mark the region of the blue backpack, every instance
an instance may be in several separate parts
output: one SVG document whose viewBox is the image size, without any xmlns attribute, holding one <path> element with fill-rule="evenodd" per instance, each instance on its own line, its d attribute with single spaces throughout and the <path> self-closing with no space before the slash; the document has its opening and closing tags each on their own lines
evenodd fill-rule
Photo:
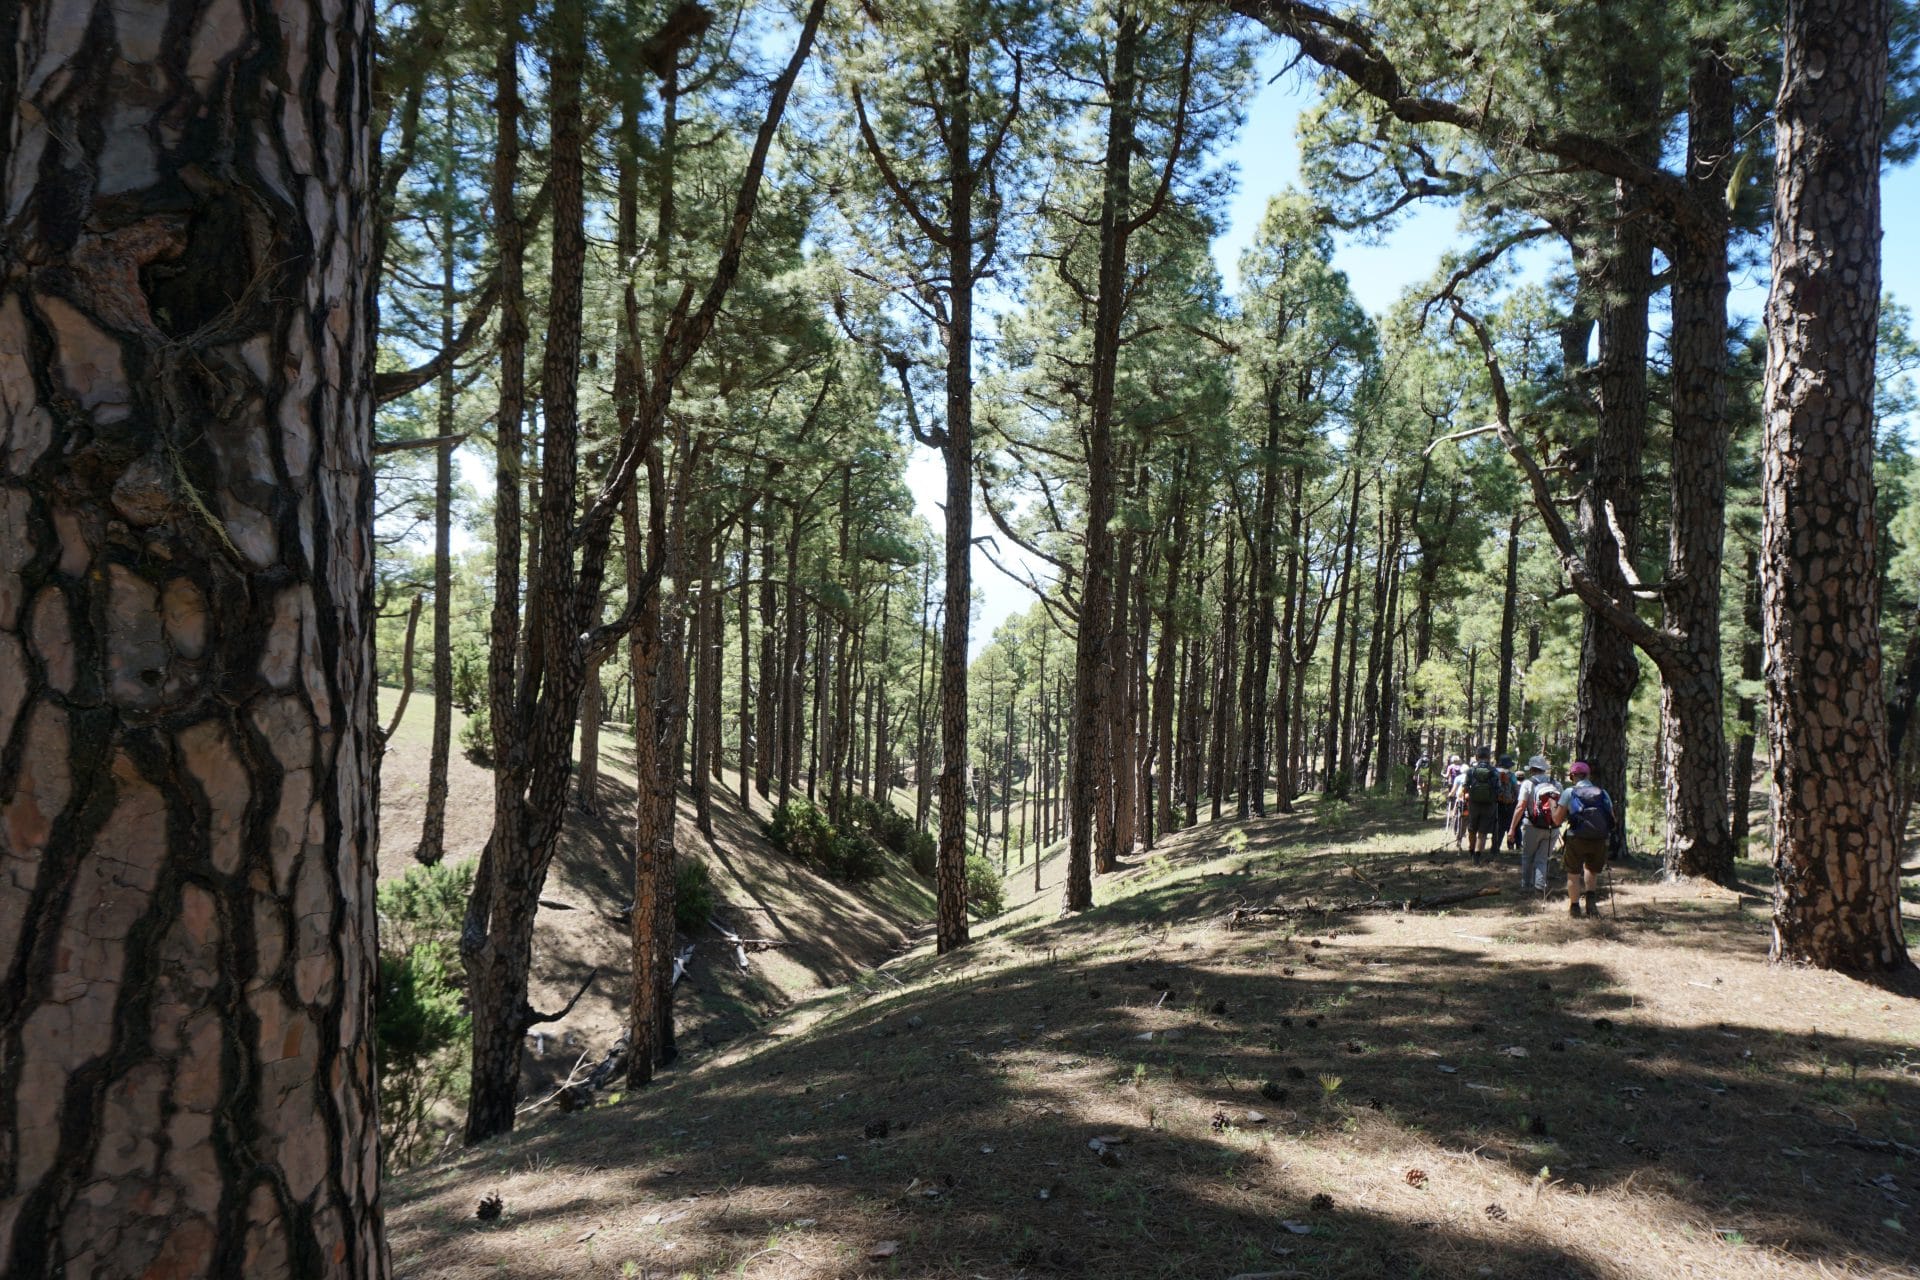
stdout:
<svg viewBox="0 0 1920 1280">
<path fill-rule="evenodd" d="M 1605 839 L 1610 835 L 1613 824 L 1610 796 L 1590 780 L 1573 786 L 1566 794 L 1565 802 L 1569 810 L 1568 836 Z"/>
</svg>

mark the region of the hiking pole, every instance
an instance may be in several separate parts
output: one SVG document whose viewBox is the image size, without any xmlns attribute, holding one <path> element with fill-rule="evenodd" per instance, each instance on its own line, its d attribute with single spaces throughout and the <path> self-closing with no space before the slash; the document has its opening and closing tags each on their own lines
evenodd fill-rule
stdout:
<svg viewBox="0 0 1920 1280">
<path fill-rule="evenodd" d="M 1608 898 L 1611 918 L 1617 923 L 1617 903 L 1615 902 L 1611 872 L 1612 859 L 1609 857 L 1606 864 L 1606 876 L 1608 891 Z"/>
</svg>

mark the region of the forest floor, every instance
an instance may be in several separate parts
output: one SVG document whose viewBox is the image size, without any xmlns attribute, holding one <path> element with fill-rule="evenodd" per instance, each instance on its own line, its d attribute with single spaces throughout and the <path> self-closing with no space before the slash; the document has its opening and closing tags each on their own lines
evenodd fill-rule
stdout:
<svg viewBox="0 0 1920 1280">
<path fill-rule="evenodd" d="M 921 948 L 815 998 L 638 1094 L 606 1094 L 585 1113 L 536 1112 L 511 1137 L 431 1162 L 389 1182 L 385 1204 L 397 1275 L 411 1277 L 1271 1277 L 1914 1277 L 1920 1259 L 1920 999 L 1836 975 L 1768 967 L 1764 894 L 1656 883 L 1648 870 L 1615 870 L 1613 907 L 1601 920 L 1569 920 L 1562 897 L 1521 894 L 1513 858 L 1476 867 L 1410 810 L 1308 804 L 1299 815 L 1200 825 L 1096 884 L 1096 910 L 1057 920 L 1057 857 L 1004 915 L 975 929 L 975 945 L 945 958 Z M 1333 903 L 1376 896 L 1381 908 L 1227 924 L 1236 905 Z M 1392 902 L 1487 885 L 1503 892 L 1442 910 L 1396 910 Z M 476 1221 L 475 1202 L 494 1193 L 505 1203 L 497 1220 Z"/>
</svg>

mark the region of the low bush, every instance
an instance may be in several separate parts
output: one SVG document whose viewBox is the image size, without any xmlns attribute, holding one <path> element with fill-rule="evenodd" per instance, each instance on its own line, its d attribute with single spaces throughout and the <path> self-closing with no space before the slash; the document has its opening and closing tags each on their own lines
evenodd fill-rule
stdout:
<svg viewBox="0 0 1920 1280">
<path fill-rule="evenodd" d="M 863 817 L 878 809 L 857 796 L 844 806 L 848 820 L 846 828 L 835 827 L 823 809 L 797 798 L 775 808 L 766 832 L 770 840 L 789 855 L 836 880 L 855 882 L 873 879 L 885 872 L 887 850 L 864 828 Z"/>
<path fill-rule="evenodd" d="M 916 829 L 908 842 L 906 852 L 913 870 L 924 879 L 932 880 L 936 874 L 938 842 L 932 833 Z"/>
<path fill-rule="evenodd" d="M 770 840 L 779 848 L 801 862 L 822 867 L 833 855 L 833 844 L 837 833 L 823 810 L 804 799 L 793 799 L 774 808 L 767 832 Z"/>
<path fill-rule="evenodd" d="M 969 908 L 977 915 L 984 917 L 997 915 L 1005 911 L 1005 893 L 1002 878 L 987 858 L 977 853 L 968 855 L 966 862 L 967 895 Z"/>
<path fill-rule="evenodd" d="M 717 904 L 717 896 L 706 864 L 698 858 L 683 858 L 676 863 L 674 909 L 676 926 L 681 933 L 690 934 L 706 925 L 713 917 Z"/>
<path fill-rule="evenodd" d="M 381 936 L 374 1024 L 383 1153 L 391 1168 L 403 1168 L 426 1150 L 445 1118 L 448 1104 L 464 1090 L 468 1067 L 468 1016 L 463 1007 L 464 978 L 457 950 L 458 933 L 473 880 L 472 861 L 416 867 L 378 890 Z"/>
<path fill-rule="evenodd" d="M 834 878 L 851 882 L 862 882 L 874 879 L 885 872 L 886 851 L 880 843 L 863 831 L 842 832 L 836 836 L 827 871 Z"/>
<path fill-rule="evenodd" d="M 473 762 L 484 766 L 492 763 L 494 746 L 491 733 L 489 703 L 482 698 L 467 716 L 460 730 L 460 741 L 463 752 Z"/>
</svg>

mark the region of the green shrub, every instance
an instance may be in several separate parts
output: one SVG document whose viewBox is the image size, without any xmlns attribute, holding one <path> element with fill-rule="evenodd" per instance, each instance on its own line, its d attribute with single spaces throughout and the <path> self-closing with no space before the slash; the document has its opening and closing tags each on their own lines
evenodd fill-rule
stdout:
<svg viewBox="0 0 1920 1280">
<path fill-rule="evenodd" d="M 470 716 L 487 705 L 489 698 L 487 685 L 488 675 L 488 654 L 485 646 L 475 640 L 469 639 L 454 645 L 450 656 L 452 700 L 459 709 Z"/>
<path fill-rule="evenodd" d="M 932 880 L 936 874 L 938 842 L 932 833 L 916 829 L 909 840 L 906 852 L 913 870 L 924 879 Z"/>
<path fill-rule="evenodd" d="M 800 862 L 822 867 L 832 856 L 836 831 L 823 810 L 803 799 L 794 799 L 775 807 L 768 828 L 768 836 L 775 845 Z"/>
<path fill-rule="evenodd" d="M 984 917 L 997 915 L 1005 910 L 1004 886 L 1001 877 L 987 858 L 977 853 L 972 853 L 966 859 L 966 874 L 968 905 L 975 914 Z"/>
<path fill-rule="evenodd" d="M 864 832 L 854 831 L 837 834 L 834 841 L 827 871 L 834 878 L 851 882 L 864 882 L 878 877 L 885 872 L 886 851 L 878 842 Z"/>
<path fill-rule="evenodd" d="M 490 711 L 488 702 L 482 698 L 475 706 L 463 723 L 459 734 L 462 751 L 476 764 L 487 765 L 492 762 L 493 746 L 490 724 Z"/>
<path fill-rule="evenodd" d="M 876 806 L 877 812 L 876 819 L 871 829 L 877 838 L 889 849 L 898 854 L 911 854 L 915 838 L 922 835 L 910 817 L 902 813 L 890 804 Z"/>
<path fill-rule="evenodd" d="M 445 1105 L 463 1091 L 467 1070 L 468 1016 L 462 1006 L 463 975 L 458 954 L 458 933 L 473 880 L 473 862 L 412 867 L 402 879 L 379 887 L 377 902 L 382 925 L 374 1026 L 384 1153 L 391 1167 L 405 1167 L 420 1155 L 440 1127 Z"/>
<path fill-rule="evenodd" d="M 845 829 L 837 828 L 822 809 L 800 798 L 775 807 L 767 832 L 770 840 L 789 855 L 836 880 L 858 882 L 872 879 L 885 872 L 886 850 L 861 827 L 862 812 L 875 807 L 856 796 L 842 806 L 850 822 Z"/>
<path fill-rule="evenodd" d="M 706 863 L 696 858 L 685 858 L 676 862 L 674 908 L 676 927 L 683 933 L 691 933 L 703 927 L 711 920 L 717 905 L 717 898 Z"/>
</svg>

